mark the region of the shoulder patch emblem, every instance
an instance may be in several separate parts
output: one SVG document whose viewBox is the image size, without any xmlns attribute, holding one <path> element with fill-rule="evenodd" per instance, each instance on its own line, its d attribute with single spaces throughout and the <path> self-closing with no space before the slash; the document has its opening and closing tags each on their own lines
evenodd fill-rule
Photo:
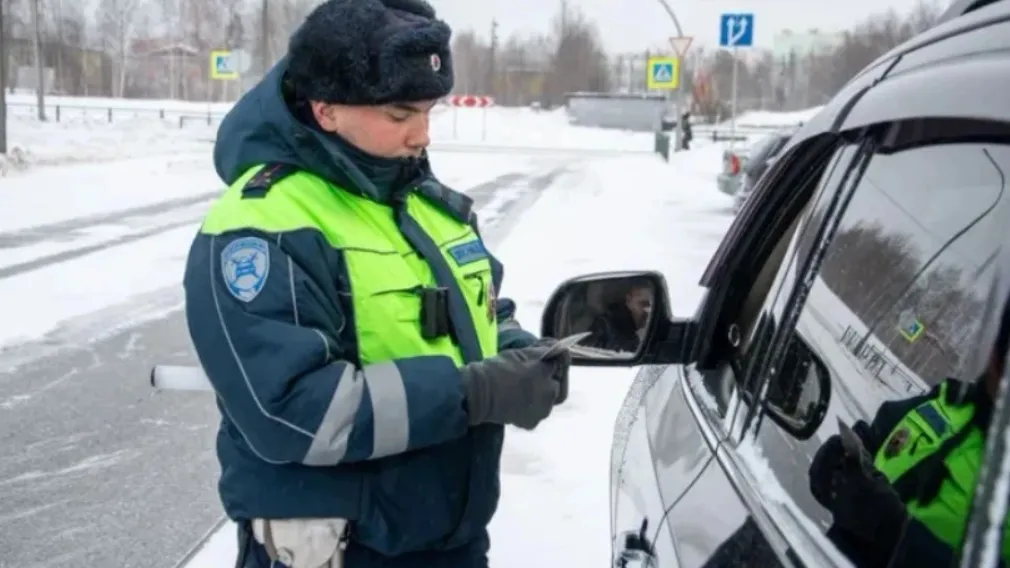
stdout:
<svg viewBox="0 0 1010 568">
<path fill-rule="evenodd" d="M 269 272 L 270 256 L 268 243 L 264 239 L 257 237 L 244 237 L 235 240 L 226 246 L 221 253 L 221 270 L 223 279 L 230 293 L 237 299 L 243 302 L 251 302 L 264 288 Z"/>
<path fill-rule="evenodd" d="M 884 450 L 884 456 L 889 459 L 897 456 L 906 446 L 910 437 L 910 430 L 906 427 L 902 427 L 891 435 L 886 444 Z"/>
</svg>

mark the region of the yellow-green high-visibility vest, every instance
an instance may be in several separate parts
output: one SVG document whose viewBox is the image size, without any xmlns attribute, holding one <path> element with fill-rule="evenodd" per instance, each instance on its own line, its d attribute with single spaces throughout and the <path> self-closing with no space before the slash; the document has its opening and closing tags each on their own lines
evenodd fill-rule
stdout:
<svg viewBox="0 0 1010 568">
<path fill-rule="evenodd" d="M 914 498 L 905 505 L 908 513 L 927 527 L 941 540 L 956 550 L 960 549 L 986 441 L 980 430 L 971 423 L 975 410 L 972 404 L 951 404 L 947 402 L 948 382 L 941 385 L 939 394 L 906 414 L 889 434 L 875 457 L 875 466 L 892 484 L 903 474 L 940 449 L 944 442 L 953 437 L 966 427 L 972 429 L 956 447 L 945 457 L 944 462 L 950 474 L 941 484 L 938 495 L 928 503 L 921 503 Z M 1002 557 L 1010 561 L 1010 524 L 1006 526 Z"/>
<path fill-rule="evenodd" d="M 402 358 L 427 355 L 446 355 L 460 365 L 465 363 L 461 349 L 448 334 L 430 339 L 422 335 L 420 289 L 438 287 L 432 268 L 413 248 L 398 228 L 394 208 L 340 188 L 313 174 L 298 171 L 276 181 L 262 197 L 243 198 L 243 190 L 247 183 L 263 166 L 251 169 L 233 183 L 207 214 L 201 230 L 206 234 L 222 234 L 233 230 L 252 229 L 274 234 L 310 229 L 320 232 L 334 249 L 339 249 L 347 265 L 357 342 L 359 365 L 364 366 Z M 474 229 L 423 196 L 412 193 L 405 198 L 406 213 L 417 222 L 438 247 L 465 297 L 483 357 L 497 355 L 498 333 L 494 307 L 494 292 L 491 264 Z M 470 251 L 461 262 L 460 250 Z"/>
</svg>

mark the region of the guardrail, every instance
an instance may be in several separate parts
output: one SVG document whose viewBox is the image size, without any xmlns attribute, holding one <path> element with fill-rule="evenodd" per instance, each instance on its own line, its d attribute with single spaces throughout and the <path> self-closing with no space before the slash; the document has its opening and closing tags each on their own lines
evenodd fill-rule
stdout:
<svg viewBox="0 0 1010 568">
<path fill-rule="evenodd" d="M 731 132 L 729 128 L 725 126 L 697 125 L 692 128 L 696 139 L 707 139 L 714 142 L 727 141 L 745 141 L 756 136 L 762 136 L 789 127 L 789 125 L 756 125 L 738 126 Z"/>
<path fill-rule="evenodd" d="M 156 118 L 160 120 L 177 119 L 179 128 L 183 128 L 188 124 L 201 123 L 210 125 L 220 121 L 224 117 L 224 113 L 208 108 L 205 112 L 187 109 L 166 108 L 91 105 L 52 103 L 45 104 L 48 119 L 60 122 L 77 117 L 89 118 L 94 119 L 100 116 L 108 123 L 113 123 L 116 119 L 145 117 Z M 18 102 L 7 102 L 8 113 L 13 115 L 12 110 L 27 111 L 18 113 L 19 115 L 28 114 L 34 116 L 38 108 L 38 104 Z"/>
</svg>

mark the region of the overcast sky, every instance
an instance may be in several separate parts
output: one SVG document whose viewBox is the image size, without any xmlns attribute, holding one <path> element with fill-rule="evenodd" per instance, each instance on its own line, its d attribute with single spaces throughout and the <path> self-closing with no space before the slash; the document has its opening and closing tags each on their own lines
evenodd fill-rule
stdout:
<svg viewBox="0 0 1010 568">
<path fill-rule="evenodd" d="M 870 14 L 893 8 L 900 13 L 911 11 L 919 0 L 667 0 L 676 13 L 686 35 L 694 36 L 696 42 L 713 47 L 718 45 L 719 15 L 728 12 L 751 12 L 755 14 L 755 43 L 760 47 L 771 48 L 773 33 L 784 28 L 796 29 L 819 28 L 825 30 L 845 30 Z M 611 53 L 643 51 L 651 46 L 666 45 L 668 36 L 675 35 L 673 24 L 658 0 L 568 0 L 570 5 L 577 6 L 589 17 L 598 23 L 607 48 Z M 500 35 L 506 36 L 513 32 L 546 31 L 549 22 L 560 6 L 560 0 L 430 0 L 442 18 L 458 30 L 472 28 L 489 35 L 492 17 L 498 21 Z M 946 7 L 951 0 L 935 0 Z"/>
</svg>

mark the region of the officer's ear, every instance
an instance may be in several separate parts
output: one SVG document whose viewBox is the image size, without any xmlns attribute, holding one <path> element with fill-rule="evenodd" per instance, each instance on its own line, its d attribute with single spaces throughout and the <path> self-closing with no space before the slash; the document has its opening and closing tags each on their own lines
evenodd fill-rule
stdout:
<svg viewBox="0 0 1010 568">
<path fill-rule="evenodd" d="M 340 114 L 336 105 L 331 104 L 320 101 L 310 101 L 309 104 L 312 111 L 313 117 L 319 126 L 323 131 L 332 133 L 337 132 L 340 128 Z"/>
</svg>

